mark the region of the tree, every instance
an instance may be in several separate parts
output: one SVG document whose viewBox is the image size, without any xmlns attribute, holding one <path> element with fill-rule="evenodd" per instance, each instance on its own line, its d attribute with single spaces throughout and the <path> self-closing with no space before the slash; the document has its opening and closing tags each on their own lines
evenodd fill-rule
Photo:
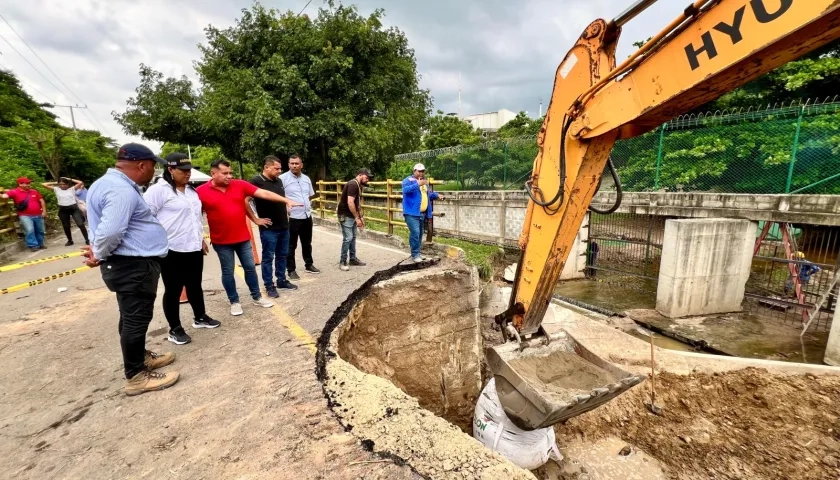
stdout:
<svg viewBox="0 0 840 480">
<path fill-rule="evenodd" d="M 113 139 L 102 136 L 99 132 L 82 130 L 73 131 L 57 123 L 55 115 L 46 110 L 24 91 L 14 74 L 0 69 L 0 186 L 8 188 L 14 186 L 18 177 L 26 176 L 38 183 L 46 179 L 57 179 L 59 175 L 69 176 L 91 182 L 103 174 L 116 158 L 116 150 Z M 49 197 L 52 192 L 43 192 Z"/>
<path fill-rule="evenodd" d="M 420 132 L 428 117 L 431 101 L 428 92 L 419 88 L 415 57 L 404 34 L 396 28 L 382 28 L 383 9 L 363 18 L 354 6 L 344 6 L 329 0 L 327 9 L 320 9 L 315 19 L 265 8 L 258 4 L 244 11 L 233 27 L 222 30 L 212 26 L 205 28 L 207 42 L 199 47 L 203 58 L 195 64 L 200 84 L 196 90 L 188 79 L 164 79 L 161 74 L 141 65 L 141 82 L 125 113 L 113 116 L 127 131 L 155 140 L 216 147 L 230 160 L 258 162 L 267 154 L 296 153 L 303 155 L 310 166 L 320 170 L 321 176 L 347 177 L 362 165 L 383 173 L 394 154 L 415 149 L 420 145 Z"/>
<path fill-rule="evenodd" d="M 544 117 L 536 119 L 531 119 L 524 111 L 520 111 L 515 117 L 500 128 L 497 133 L 499 138 L 506 138 L 532 136 L 536 137 L 543 123 Z"/>
<path fill-rule="evenodd" d="M 448 115 L 444 115 L 443 111 L 438 110 L 436 115 L 429 119 L 427 131 L 423 138 L 423 148 L 429 150 L 459 145 L 469 145 L 477 143 L 481 140 L 481 133 L 468 122 L 462 120 L 455 116 Z"/>
</svg>

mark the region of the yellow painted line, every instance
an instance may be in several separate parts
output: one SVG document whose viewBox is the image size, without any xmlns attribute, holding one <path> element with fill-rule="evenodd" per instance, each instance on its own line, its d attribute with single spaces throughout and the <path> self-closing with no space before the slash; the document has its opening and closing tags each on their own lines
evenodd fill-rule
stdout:
<svg viewBox="0 0 840 480">
<path fill-rule="evenodd" d="M 275 305 L 269 309 L 274 316 L 280 321 L 281 325 L 285 328 L 310 351 L 314 355 L 316 351 L 316 340 L 300 325 L 292 319 L 288 312 L 275 302 Z M 238 275 L 244 280 L 244 271 L 238 264 L 235 269 Z"/>
<path fill-rule="evenodd" d="M 30 287 L 61 278 L 66 277 L 73 274 L 92 269 L 86 265 L 78 268 L 56 274 L 27 282 L 10 287 L 0 289 L 0 295 L 16 292 Z"/>
<path fill-rule="evenodd" d="M 26 267 L 42 263 L 63 259 L 71 258 L 81 256 L 81 251 L 65 254 L 46 257 L 39 259 L 16 263 L 3 266 L 0 266 L 0 272 L 4 272 Z"/>
</svg>

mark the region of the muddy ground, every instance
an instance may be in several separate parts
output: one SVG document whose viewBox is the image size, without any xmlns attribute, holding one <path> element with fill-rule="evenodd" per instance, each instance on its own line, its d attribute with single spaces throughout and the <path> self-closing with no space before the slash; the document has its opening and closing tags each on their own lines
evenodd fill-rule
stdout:
<svg viewBox="0 0 840 480">
<path fill-rule="evenodd" d="M 558 442 L 561 446 L 582 439 L 593 441 L 608 437 L 617 437 L 653 456 L 665 466 L 667 475 L 674 479 L 765 479 L 778 478 L 826 480 L 840 478 L 840 377 L 788 376 L 772 375 L 763 370 L 747 369 L 723 374 L 682 376 L 666 374 L 656 376 L 657 406 L 662 407 L 662 415 L 653 415 L 644 405 L 649 399 L 649 381 L 601 407 L 555 427 Z"/>
</svg>

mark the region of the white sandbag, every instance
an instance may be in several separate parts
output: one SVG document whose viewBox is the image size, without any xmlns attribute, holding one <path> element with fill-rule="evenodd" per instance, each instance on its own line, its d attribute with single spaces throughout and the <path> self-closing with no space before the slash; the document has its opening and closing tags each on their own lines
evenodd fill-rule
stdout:
<svg viewBox="0 0 840 480">
<path fill-rule="evenodd" d="M 474 414 L 473 431 L 473 436 L 487 447 L 497 452 L 519 467 L 530 470 L 541 467 L 551 458 L 559 462 L 563 458 L 556 446 L 554 430 L 550 427 L 529 431 L 521 430 L 508 419 L 498 398 L 495 387 L 495 379 L 491 379 L 485 387 L 478 399 Z"/>
</svg>

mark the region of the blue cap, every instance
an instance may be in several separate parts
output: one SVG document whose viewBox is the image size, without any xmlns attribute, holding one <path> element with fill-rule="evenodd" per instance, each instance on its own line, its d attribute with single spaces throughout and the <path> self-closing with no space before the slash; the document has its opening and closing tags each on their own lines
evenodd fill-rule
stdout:
<svg viewBox="0 0 840 480">
<path fill-rule="evenodd" d="M 137 161 L 148 160 L 152 160 L 162 165 L 166 165 L 166 162 L 162 159 L 154 154 L 148 147 L 137 143 L 131 143 L 123 145 L 118 149 L 117 160 Z"/>
</svg>

